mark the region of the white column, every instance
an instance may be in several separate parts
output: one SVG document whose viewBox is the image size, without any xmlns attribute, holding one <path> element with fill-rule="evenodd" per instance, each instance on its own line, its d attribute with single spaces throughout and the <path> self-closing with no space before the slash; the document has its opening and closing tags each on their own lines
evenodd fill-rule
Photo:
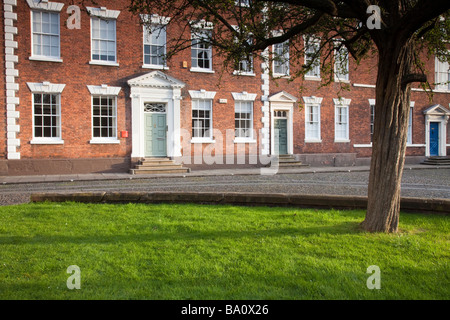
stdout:
<svg viewBox="0 0 450 320">
<path fill-rule="evenodd" d="M 19 103 L 19 99 L 16 95 L 19 89 L 19 85 L 15 81 L 19 74 L 18 70 L 14 67 L 18 61 L 18 57 L 15 53 L 14 50 L 18 48 L 18 42 L 14 40 L 15 35 L 17 35 L 18 31 L 16 27 L 14 27 L 14 21 L 17 21 L 17 15 L 14 11 L 14 7 L 17 6 L 17 0 L 4 0 L 4 16 L 5 60 L 6 97 L 7 117 L 7 159 L 20 159 L 20 152 L 18 149 L 20 146 L 20 140 L 16 136 L 20 131 L 20 126 L 18 122 L 20 115 L 16 108 Z"/>
</svg>

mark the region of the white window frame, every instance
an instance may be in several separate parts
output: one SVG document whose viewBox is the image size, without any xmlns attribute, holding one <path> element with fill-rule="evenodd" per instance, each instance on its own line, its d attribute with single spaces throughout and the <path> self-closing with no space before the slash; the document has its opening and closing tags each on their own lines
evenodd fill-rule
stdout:
<svg viewBox="0 0 450 320">
<path fill-rule="evenodd" d="M 251 110 L 250 119 L 250 128 L 248 128 L 248 129 L 250 133 L 249 137 L 238 137 L 235 135 L 234 143 L 256 143 L 256 141 L 254 135 L 254 101 L 256 100 L 257 94 L 250 94 L 244 91 L 245 92 L 240 93 L 236 93 L 232 92 L 232 95 L 235 102 L 235 107 L 234 105 L 235 112 L 236 114 L 236 104 L 239 103 L 249 103 L 251 107 L 250 110 Z M 235 127 L 235 133 L 236 131 L 236 125 Z M 235 120 L 236 122 L 236 118 L 235 116 Z"/>
<path fill-rule="evenodd" d="M 208 48 L 198 48 L 197 45 L 192 44 L 191 49 L 191 66 L 190 71 L 193 72 L 214 73 L 213 68 L 213 49 L 210 43 Z M 207 33 L 212 33 L 213 25 L 210 23 L 203 21 L 197 22 L 191 22 L 191 41 L 198 40 L 202 37 Z M 198 67 L 198 57 L 194 58 L 194 50 L 200 50 L 208 54 L 209 68 Z M 195 67 L 193 61 L 196 60 L 197 64 Z"/>
<path fill-rule="evenodd" d="M 252 53 L 251 55 L 250 53 L 249 60 L 245 59 L 239 61 L 238 64 L 239 62 L 238 68 L 236 68 L 233 72 L 234 75 L 251 76 L 255 76 L 254 69 L 254 61 Z M 250 37 L 247 41 L 250 45 L 253 41 L 253 38 L 251 34 L 250 33 Z M 233 26 L 233 27 L 236 31 L 240 31 L 239 30 L 238 26 Z M 244 70 L 242 70 L 241 66 L 244 66 Z M 237 43 L 237 38 L 236 41 Z"/>
<path fill-rule="evenodd" d="M 209 127 L 209 136 L 205 137 L 197 137 L 191 136 L 191 143 L 215 143 L 215 140 L 213 138 L 213 103 L 216 92 L 211 92 L 207 91 L 203 90 L 197 91 L 189 91 L 192 100 L 191 107 L 191 117 L 192 117 L 193 111 L 197 109 L 195 105 L 199 101 L 208 101 L 210 106 Z M 192 124 L 192 118 L 191 119 L 191 126 Z M 192 128 L 191 129 L 191 135 L 192 133 Z"/>
<path fill-rule="evenodd" d="M 142 20 L 144 21 L 143 30 L 143 68 L 155 69 L 164 70 L 168 70 L 167 63 L 165 56 L 167 52 L 167 25 L 170 20 L 170 18 L 159 16 L 155 14 L 150 16 L 148 15 L 141 15 Z M 145 62 L 145 55 L 146 57 L 145 48 L 146 46 L 150 46 L 150 52 L 152 46 L 161 44 L 152 43 L 154 41 L 151 30 L 153 29 L 157 33 L 157 37 L 163 37 L 164 42 L 163 49 L 163 64 L 154 64 Z M 150 39 L 150 43 L 146 40 Z"/>
<path fill-rule="evenodd" d="M 31 46 L 31 55 L 28 60 L 55 62 L 62 62 L 61 55 L 61 43 L 60 18 L 60 13 L 65 3 L 42 1 L 26 0 L 31 10 L 30 12 Z M 55 14 L 58 16 L 58 31 L 57 35 L 53 33 L 53 37 L 58 37 L 58 56 L 47 55 L 39 54 L 41 55 L 36 54 L 34 48 L 34 19 L 33 17 L 34 13 L 44 13 Z M 42 28 L 40 33 L 42 35 Z"/>
<path fill-rule="evenodd" d="M 65 87 L 65 84 L 54 84 L 47 82 L 41 83 L 27 83 L 28 86 L 31 92 L 32 106 L 32 139 L 29 144 L 64 144 L 64 140 L 62 140 L 62 126 L 61 103 L 61 94 Z M 56 95 L 58 96 L 57 109 L 57 116 L 59 117 L 58 132 L 58 137 L 35 137 L 35 105 L 34 98 L 35 94 L 45 94 Z"/>
<path fill-rule="evenodd" d="M 321 136 L 321 117 L 320 112 L 322 100 L 324 98 L 312 97 L 304 97 L 305 107 L 305 143 L 322 143 Z M 310 109 L 312 108 L 316 109 L 315 112 L 317 119 L 313 119 L 314 122 L 317 122 L 317 137 L 313 137 L 310 135 L 311 129 L 311 121 L 307 120 L 311 118 Z"/>
<path fill-rule="evenodd" d="M 117 39 L 117 19 L 121 11 L 115 10 L 109 10 L 104 7 L 98 8 L 87 7 L 88 12 L 91 16 L 90 23 L 90 41 L 91 45 L 90 56 L 90 60 L 89 64 L 97 65 L 114 66 L 119 66 L 118 60 Z M 112 42 L 112 40 L 100 38 L 96 39 L 93 38 L 93 24 L 97 19 L 101 24 L 101 21 L 114 22 L 114 61 L 107 61 L 93 58 L 94 41 L 97 40 L 103 41 Z"/>
<path fill-rule="evenodd" d="M 321 39 L 316 37 L 310 36 L 309 38 L 305 36 L 304 37 L 305 52 L 304 57 L 305 65 L 309 65 L 311 58 L 308 57 L 308 52 L 307 52 L 309 47 L 314 47 L 316 52 L 320 49 L 320 45 Z M 305 80 L 319 80 L 321 79 L 320 60 L 320 55 L 319 57 L 315 59 L 315 60 L 313 68 L 308 71 L 305 75 Z M 312 42 L 311 45 L 308 45 L 309 41 Z"/>
<path fill-rule="evenodd" d="M 333 99 L 335 107 L 335 142 L 341 142 L 339 143 L 346 142 L 350 142 L 349 135 L 349 108 L 351 101 L 351 99 L 347 99 L 341 98 L 339 99 Z M 344 137 L 338 137 L 338 128 L 339 124 L 338 122 L 339 114 L 339 110 L 345 110 L 346 115 L 345 113 L 346 120 L 344 130 Z M 343 124 L 342 122 L 341 125 Z"/>
<path fill-rule="evenodd" d="M 91 95 L 91 137 L 90 144 L 119 144 L 120 142 L 118 135 L 118 105 L 117 107 L 118 98 L 121 88 L 119 87 L 112 87 L 105 85 L 98 86 L 88 85 L 88 89 Z M 110 98 L 114 98 L 115 121 L 114 125 L 115 129 L 115 137 L 94 137 L 94 106 L 93 102 L 95 97 L 103 98 L 107 97 Z"/>
<path fill-rule="evenodd" d="M 348 50 L 345 46 L 341 46 L 338 51 L 337 47 L 334 51 L 335 62 L 334 65 L 334 78 L 335 82 L 349 82 L 349 55 Z M 342 55 L 346 56 L 344 57 L 346 58 L 342 58 Z M 345 63 L 345 66 L 343 66 L 343 63 Z M 341 72 L 344 71 L 344 73 Z"/>
<path fill-rule="evenodd" d="M 413 134 L 413 130 L 414 120 L 413 122 L 414 108 L 415 102 L 411 100 L 410 104 L 408 120 L 407 142 L 407 146 L 413 145 L 413 140 L 412 142 Z"/>
<path fill-rule="evenodd" d="M 441 62 L 436 56 L 435 58 L 435 91 L 448 92 L 450 92 L 450 63 L 448 62 Z"/>
<path fill-rule="evenodd" d="M 375 103 L 376 105 L 375 99 L 369 99 L 369 117 L 370 125 L 369 129 L 370 137 L 370 145 L 372 145 L 373 141 L 374 126 L 375 116 Z"/>
<path fill-rule="evenodd" d="M 289 46 L 289 41 L 281 42 L 283 43 L 274 44 L 272 48 L 274 57 L 273 58 L 273 76 L 276 77 L 289 77 L 290 75 L 290 63 Z M 279 67 L 285 72 L 277 72 L 277 67 Z M 281 53 L 277 52 L 278 51 L 281 46 Z"/>
</svg>

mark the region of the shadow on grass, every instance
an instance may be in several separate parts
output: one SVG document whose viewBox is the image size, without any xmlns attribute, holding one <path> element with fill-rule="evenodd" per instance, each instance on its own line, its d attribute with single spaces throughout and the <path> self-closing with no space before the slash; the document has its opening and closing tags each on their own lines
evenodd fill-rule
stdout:
<svg viewBox="0 0 450 320">
<path fill-rule="evenodd" d="M 56 235 L 38 235 L 29 237 L 23 236 L 0 236 L 0 245 L 32 244 L 83 243 L 113 244 L 122 243 L 129 243 L 159 241 L 173 241 L 218 240 L 222 239 L 235 240 L 246 238 L 265 238 L 267 237 L 280 238 L 287 236 L 326 236 L 356 234 L 363 233 L 359 227 L 359 222 L 347 222 L 339 224 L 328 226 L 278 228 L 238 230 L 206 231 L 200 231 L 182 226 L 173 230 L 154 230 L 149 226 L 152 232 L 142 232 L 136 231 L 125 234 L 105 235 L 93 232 L 85 235 L 74 236 Z"/>
</svg>

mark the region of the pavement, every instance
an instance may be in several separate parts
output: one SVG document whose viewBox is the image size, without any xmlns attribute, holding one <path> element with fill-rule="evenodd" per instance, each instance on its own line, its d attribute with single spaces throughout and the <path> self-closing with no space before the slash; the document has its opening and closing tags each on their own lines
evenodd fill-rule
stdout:
<svg viewBox="0 0 450 320">
<path fill-rule="evenodd" d="M 199 170 L 194 170 L 189 173 L 175 174 L 143 174 L 135 175 L 128 173 L 98 173 L 78 174 L 56 175 L 43 175 L 21 176 L 0 176 L 0 184 L 20 184 L 29 183 L 52 182 L 94 181 L 109 180 L 121 180 L 144 179 L 167 178 L 194 177 L 228 176 L 241 175 L 270 175 L 274 173 L 270 170 L 261 172 L 261 168 L 238 168 L 234 167 L 229 169 Z M 289 168 L 280 168 L 275 174 L 296 174 L 346 172 L 370 172 L 370 166 L 353 166 L 351 167 L 311 167 Z M 404 170 L 427 170 L 450 169 L 450 166 L 433 166 L 427 165 L 416 164 L 412 165 L 405 165 Z"/>
</svg>

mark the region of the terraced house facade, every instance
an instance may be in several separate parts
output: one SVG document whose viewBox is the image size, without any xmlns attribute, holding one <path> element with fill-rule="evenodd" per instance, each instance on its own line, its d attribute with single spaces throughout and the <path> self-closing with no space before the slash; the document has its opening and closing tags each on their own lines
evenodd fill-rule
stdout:
<svg viewBox="0 0 450 320">
<path fill-rule="evenodd" d="M 275 45 L 267 51 L 286 55 L 286 60 L 275 61 L 270 65 L 258 58 L 240 63 L 233 72 L 223 72 L 222 60 L 211 47 L 204 44 L 196 32 L 192 37 L 192 46 L 166 62 L 163 58 L 168 38 L 181 31 L 170 25 L 165 26 L 171 17 L 132 15 L 127 9 L 128 1 L 96 1 L 96 6 L 81 8 L 71 1 L 3 0 L 0 45 L 4 54 L 0 56 L 2 68 L 0 97 L 3 109 L 0 115 L 0 175 L 17 175 L 104 172 L 126 172 L 140 160 L 152 157 L 165 157 L 182 160 L 186 167 L 232 165 L 264 165 L 260 158 L 280 154 L 289 154 L 309 165 L 355 165 L 368 163 L 371 153 L 371 138 L 375 92 L 376 58 L 369 58 L 358 65 L 344 51 L 335 53 L 344 59 L 336 59 L 347 72 L 335 71 L 334 82 L 327 86 L 318 88 L 322 78 L 318 67 L 301 78 L 290 79 L 289 43 Z M 448 127 L 450 92 L 448 64 L 432 58 L 425 61 L 430 82 L 443 83 L 435 86 L 432 98 L 423 90 L 417 87 L 413 89 L 408 133 L 407 162 L 419 162 L 430 156 L 446 156 L 450 146 L 450 131 Z M 214 25 L 205 22 L 202 26 L 205 33 L 214 31 Z M 141 19 L 148 19 L 156 28 L 144 28 Z M 350 91 L 342 91 L 342 83 L 349 85 Z M 239 160 L 237 155 L 245 155 L 245 161 Z"/>
</svg>

